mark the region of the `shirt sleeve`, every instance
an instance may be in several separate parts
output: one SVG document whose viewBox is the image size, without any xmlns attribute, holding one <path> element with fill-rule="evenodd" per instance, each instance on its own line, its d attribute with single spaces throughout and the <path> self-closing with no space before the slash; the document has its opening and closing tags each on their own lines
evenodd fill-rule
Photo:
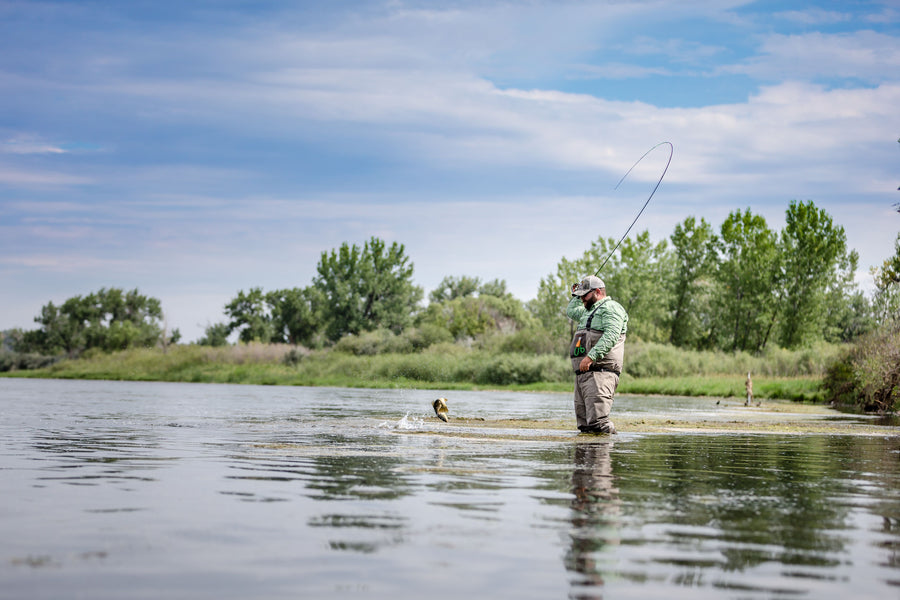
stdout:
<svg viewBox="0 0 900 600">
<path fill-rule="evenodd" d="M 579 322 L 586 310 L 583 305 L 580 298 L 576 296 L 573 296 L 566 309 L 566 314 L 568 318 L 574 321 Z"/>
</svg>

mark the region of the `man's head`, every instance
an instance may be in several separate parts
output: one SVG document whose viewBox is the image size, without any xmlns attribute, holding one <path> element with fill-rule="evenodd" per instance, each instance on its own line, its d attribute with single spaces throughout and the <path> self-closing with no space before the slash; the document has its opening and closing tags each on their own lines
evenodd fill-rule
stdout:
<svg viewBox="0 0 900 600">
<path fill-rule="evenodd" d="M 599 277 L 591 275 L 586 277 L 578 284 L 573 288 L 573 294 L 580 297 L 583 303 L 588 306 L 605 297 L 605 284 Z"/>
</svg>

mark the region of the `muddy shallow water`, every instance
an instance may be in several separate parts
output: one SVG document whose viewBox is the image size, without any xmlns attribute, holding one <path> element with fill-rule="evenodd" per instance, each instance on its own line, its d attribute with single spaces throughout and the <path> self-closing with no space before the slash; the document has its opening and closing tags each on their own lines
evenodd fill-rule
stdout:
<svg viewBox="0 0 900 600">
<path fill-rule="evenodd" d="M 457 598 L 463 596 L 509 598 L 892 598 L 900 592 L 900 439 L 897 428 L 878 427 L 873 420 L 803 406 L 765 403 L 759 408 L 709 399 L 620 397 L 613 408 L 619 436 L 585 436 L 574 433 L 570 395 L 499 392 L 450 392 L 0 379 L 0 598 Z M 429 403 L 440 394 L 449 398 L 451 422 L 436 420 Z"/>
</svg>

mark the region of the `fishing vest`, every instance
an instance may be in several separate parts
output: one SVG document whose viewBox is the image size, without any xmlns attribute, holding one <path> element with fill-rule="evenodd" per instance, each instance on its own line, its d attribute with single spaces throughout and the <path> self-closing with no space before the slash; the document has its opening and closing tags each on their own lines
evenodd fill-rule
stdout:
<svg viewBox="0 0 900 600">
<path fill-rule="evenodd" d="M 600 339 L 604 331 L 591 329 L 591 323 L 599 307 L 592 310 L 584 328 L 576 329 L 570 348 L 570 356 L 575 374 L 581 374 L 579 367 L 581 361 Z M 606 355 L 593 362 L 590 367 L 589 371 L 607 371 L 621 374 L 624 360 L 624 346 L 626 337 L 626 333 L 621 333 L 617 342 Z"/>
</svg>

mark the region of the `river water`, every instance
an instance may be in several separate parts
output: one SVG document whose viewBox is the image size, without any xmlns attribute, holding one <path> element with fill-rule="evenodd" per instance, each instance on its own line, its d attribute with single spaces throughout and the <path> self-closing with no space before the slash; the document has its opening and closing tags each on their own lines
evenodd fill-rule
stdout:
<svg viewBox="0 0 900 600">
<path fill-rule="evenodd" d="M 540 419 L 572 419 L 569 394 L 371 390 L 152 383 L 0 379 L 0 598 L 30 599 L 55 598 L 438 598 L 897 598 L 900 593 L 900 440 L 894 427 L 879 435 L 621 433 L 616 436 L 578 436 L 574 431 L 542 431 Z M 615 412 L 695 414 L 711 409 L 709 399 L 617 398 Z M 449 398 L 452 418 L 448 425 L 434 418 L 429 403 L 440 394 Z"/>
</svg>

